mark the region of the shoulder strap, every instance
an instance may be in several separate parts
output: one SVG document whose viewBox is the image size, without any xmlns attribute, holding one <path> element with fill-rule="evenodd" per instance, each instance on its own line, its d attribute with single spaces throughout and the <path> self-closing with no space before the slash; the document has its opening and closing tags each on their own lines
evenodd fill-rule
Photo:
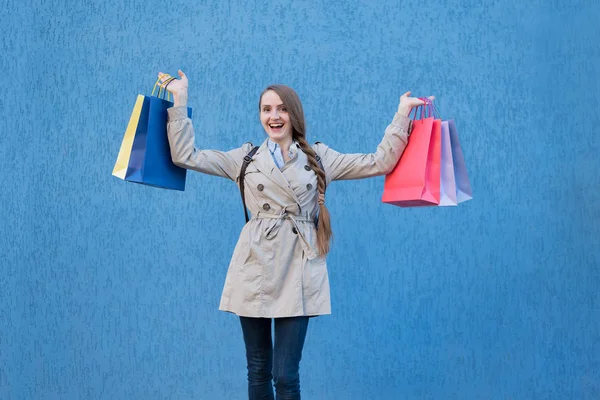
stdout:
<svg viewBox="0 0 600 400">
<path fill-rule="evenodd" d="M 245 202 L 244 183 L 244 179 L 246 170 L 248 165 L 252 160 L 252 158 L 257 151 L 259 147 L 255 145 L 248 154 L 244 158 L 241 169 L 239 180 L 239 186 L 241 194 L 242 202 L 244 209 L 246 224 L 249 220 L 248 214 Z"/>
</svg>

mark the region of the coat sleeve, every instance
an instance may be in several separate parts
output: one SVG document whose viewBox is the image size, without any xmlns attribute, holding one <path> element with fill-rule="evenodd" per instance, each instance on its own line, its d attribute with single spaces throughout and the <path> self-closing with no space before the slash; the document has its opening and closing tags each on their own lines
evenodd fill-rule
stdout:
<svg viewBox="0 0 600 400">
<path fill-rule="evenodd" d="M 240 147 L 226 152 L 214 150 L 203 150 L 195 147 L 195 138 L 194 131 L 191 119 L 187 116 L 187 108 L 186 106 L 168 108 L 168 114 L 167 131 L 172 160 L 174 164 L 180 167 L 197 171 L 212 175 L 228 178 L 235 181 L 239 173 L 244 156 L 252 149 L 252 143 L 247 143 Z"/>
<path fill-rule="evenodd" d="M 313 148 L 321 158 L 326 174 L 328 182 L 335 180 L 343 180 L 358 179 L 387 174 L 395 167 L 407 144 L 410 125 L 410 119 L 397 113 L 386 129 L 382 140 L 378 146 L 376 152 L 364 154 L 346 154 L 340 153 L 322 143 L 316 143 Z"/>
</svg>

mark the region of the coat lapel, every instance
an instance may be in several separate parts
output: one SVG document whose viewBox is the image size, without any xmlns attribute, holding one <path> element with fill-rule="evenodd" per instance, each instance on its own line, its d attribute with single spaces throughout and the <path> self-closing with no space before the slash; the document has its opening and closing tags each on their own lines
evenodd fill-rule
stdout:
<svg viewBox="0 0 600 400">
<path fill-rule="evenodd" d="M 290 187 L 289 183 L 275 163 L 267 145 L 267 140 L 265 140 L 260 147 L 252 159 L 254 164 L 257 169 L 278 186 L 293 199 L 296 203 L 301 204 L 295 193 Z"/>
</svg>

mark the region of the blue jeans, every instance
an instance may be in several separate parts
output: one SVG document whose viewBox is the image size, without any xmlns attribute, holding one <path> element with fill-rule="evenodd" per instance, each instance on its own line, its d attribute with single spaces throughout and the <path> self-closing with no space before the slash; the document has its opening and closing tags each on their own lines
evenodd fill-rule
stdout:
<svg viewBox="0 0 600 400">
<path fill-rule="evenodd" d="M 272 318 L 260 318 L 240 317 L 246 350 L 248 374 L 248 388 L 249 400 L 274 400 L 272 381 L 275 385 L 277 400 L 300 400 L 300 391 L 299 366 L 307 330 L 309 317 L 275 318 L 275 340 L 273 346 L 271 332 Z"/>
</svg>

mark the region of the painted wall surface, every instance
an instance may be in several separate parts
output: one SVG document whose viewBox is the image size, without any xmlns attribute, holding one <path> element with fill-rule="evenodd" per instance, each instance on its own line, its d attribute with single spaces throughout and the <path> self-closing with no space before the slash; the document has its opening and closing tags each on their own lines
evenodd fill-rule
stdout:
<svg viewBox="0 0 600 400">
<path fill-rule="evenodd" d="M 333 314 L 311 320 L 301 367 L 302 398 L 331 400 L 398 399 L 600 399 L 600 133 L 600 4 L 596 1 L 440 0 L 348 1 L 73 1 L 2 1 L 0 69 L 2 77 L 0 153 L 0 398 L 8 400 L 49 399 L 243 399 L 246 395 L 245 355 L 237 317 L 217 310 L 228 262 L 244 220 L 239 193 L 231 181 L 190 172 L 185 193 L 130 184 L 110 176 L 137 93 L 150 94 L 156 72 L 184 70 L 190 78 L 190 99 L 199 147 L 224 150 L 265 139 L 257 114 L 258 93 L 270 83 L 285 83 L 297 89 L 305 108 L 310 142 L 321 141 L 342 152 L 374 152 L 404 90 L 417 96 L 434 95 L 442 116 L 456 120 L 475 198 L 455 208 L 404 209 L 380 203 L 384 178 L 333 183 L 327 191 L 335 238 L 329 259 Z"/>
</svg>

